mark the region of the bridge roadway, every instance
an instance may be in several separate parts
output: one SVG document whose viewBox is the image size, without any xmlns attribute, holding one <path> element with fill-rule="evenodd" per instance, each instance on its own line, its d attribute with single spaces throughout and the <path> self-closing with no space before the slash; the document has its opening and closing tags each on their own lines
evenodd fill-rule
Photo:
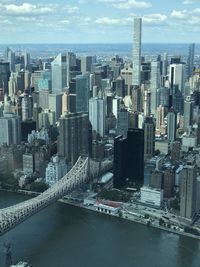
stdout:
<svg viewBox="0 0 200 267">
<path fill-rule="evenodd" d="M 76 163 L 73 167 L 64 177 L 51 187 L 45 191 L 41 194 L 33 198 L 15 205 L 2 209 L 0 209 L 0 235 L 4 234 L 11 229 L 42 209 L 61 198 L 68 192 L 76 188 L 88 180 L 89 178 L 88 168 L 89 164 L 89 159 L 80 157 L 79 158 Z"/>
</svg>

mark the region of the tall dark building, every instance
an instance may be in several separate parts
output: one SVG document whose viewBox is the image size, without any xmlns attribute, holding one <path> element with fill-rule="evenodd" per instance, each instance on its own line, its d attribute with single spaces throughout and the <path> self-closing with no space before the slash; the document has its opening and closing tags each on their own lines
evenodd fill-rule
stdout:
<svg viewBox="0 0 200 267">
<path fill-rule="evenodd" d="M 187 62 L 187 73 L 188 77 L 191 77 L 193 73 L 194 67 L 194 60 L 195 48 L 195 44 L 193 43 L 189 45 L 189 50 Z"/>
<path fill-rule="evenodd" d="M 60 126 L 60 130 L 58 140 L 58 154 L 62 157 L 66 158 L 67 162 L 72 164 L 73 166 L 77 160 L 79 156 L 84 155 L 88 155 L 89 147 L 88 141 L 89 131 L 89 120 L 88 115 L 80 112 L 81 113 L 75 113 L 67 114 L 63 116 L 59 119 Z"/>
<path fill-rule="evenodd" d="M 144 129 L 144 159 L 145 159 L 153 157 L 155 149 L 155 125 L 154 121 L 152 117 L 146 117 L 144 121 L 143 127 Z"/>
<path fill-rule="evenodd" d="M 8 62 L 0 62 L 0 88 L 2 88 L 4 92 L 5 95 L 5 93 L 8 94 L 8 83 L 10 75 L 10 67 Z"/>
<path fill-rule="evenodd" d="M 114 144 L 114 187 L 119 188 L 123 186 L 128 182 L 133 182 L 135 186 L 141 186 L 144 181 L 144 133 L 143 129 L 137 129 L 129 128 L 126 139 L 121 136 L 116 137 Z"/>
</svg>

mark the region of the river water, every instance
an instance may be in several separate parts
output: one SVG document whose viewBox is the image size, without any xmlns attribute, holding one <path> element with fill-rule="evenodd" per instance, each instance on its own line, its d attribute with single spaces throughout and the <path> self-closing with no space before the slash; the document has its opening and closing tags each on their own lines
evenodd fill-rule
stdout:
<svg viewBox="0 0 200 267">
<path fill-rule="evenodd" d="M 3 249 L 3 245 L 6 240 L 12 243 L 12 257 L 14 263 L 21 260 L 25 260 L 31 263 L 35 267 L 147 267 L 200 267 L 200 241 L 151 228 L 121 219 L 101 214 L 60 203 L 55 203 L 30 218 L 0 238 L 0 267 L 4 267 L 5 257 Z M 25 200 L 26 196 L 10 193 L 0 192 L 0 208 L 5 207 L 21 201 Z"/>
</svg>

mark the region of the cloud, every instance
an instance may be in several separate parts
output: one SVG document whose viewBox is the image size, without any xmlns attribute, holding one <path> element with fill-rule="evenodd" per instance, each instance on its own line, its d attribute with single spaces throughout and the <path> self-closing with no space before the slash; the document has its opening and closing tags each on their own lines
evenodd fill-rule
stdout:
<svg viewBox="0 0 200 267">
<path fill-rule="evenodd" d="M 170 15 L 172 18 L 181 19 L 186 19 L 188 16 L 189 15 L 186 10 L 179 11 L 173 10 Z"/>
<path fill-rule="evenodd" d="M 195 1 L 193 0 L 187 0 L 183 1 L 184 6 L 185 5 L 189 5 L 195 3 Z"/>
<path fill-rule="evenodd" d="M 95 21 L 97 24 L 108 25 L 115 25 L 120 24 L 120 19 L 113 19 L 106 17 L 101 17 L 103 18 L 99 18 Z"/>
<path fill-rule="evenodd" d="M 33 17 L 28 16 L 30 17 L 25 17 L 21 16 L 23 17 L 19 17 L 15 18 L 18 20 L 16 21 L 25 22 L 34 22 L 37 20 L 35 19 L 37 18 Z"/>
<path fill-rule="evenodd" d="M 131 0 L 99 0 L 99 2 L 102 2 L 108 4 L 117 9 L 144 9 L 151 8 L 152 6 L 152 4 L 148 2 L 143 1 Z"/>
<path fill-rule="evenodd" d="M 70 24 L 70 21 L 68 20 L 62 20 L 58 22 L 58 23 L 62 25 L 62 24 L 65 25 Z"/>
<path fill-rule="evenodd" d="M 75 6 L 66 5 L 64 8 L 64 10 L 66 10 L 68 14 L 73 14 L 78 12 L 79 11 L 79 7 Z"/>
<path fill-rule="evenodd" d="M 10 4 L 2 6 L 6 13 L 12 15 L 32 15 L 30 14 L 38 15 L 42 15 L 46 14 L 53 13 L 55 10 L 52 5 L 38 5 L 26 3 L 24 3 L 20 5 L 12 4 Z"/>
<path fill-rule="evenodd" d="M 156 14 L 152 14 L 146 15 L 142 17 L 142 22 L 143 20 L 144 24 L 151 26 L 157 26 L 166 25 L 167 23 L 167 16 L 165 14 L 155 13 Z"/>
</svg>

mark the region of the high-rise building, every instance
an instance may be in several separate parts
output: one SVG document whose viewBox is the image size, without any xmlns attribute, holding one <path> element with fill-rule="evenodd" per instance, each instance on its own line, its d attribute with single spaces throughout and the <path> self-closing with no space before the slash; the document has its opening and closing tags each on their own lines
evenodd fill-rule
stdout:
<svg viewBox="0 0 200 267">
<path fill-rule="evenodd" d="M 33 105 L 32 96 L 30 95 L 26 92 L 25 92 L 22 99 L 22 121 L 26 121 L 32 118 L 32 113 Z"/>
<path fill-rule="evenodd" d="M 64 88 L 66 88 L 68 83 L 67 78 L 67 58 L 66 54 L 62 54 L 60 53 L 53 61 L 51 64 L 52 76 L 52 92 L 55 93 L 60 93 L 62 92 Z"/>
<path fill-rule="evenodd" d="M 168 61 L 167 57 L 167 53 L 165 53 L 163 54 L 162 69 L 162 76 L 166 76 L 167 75 Z"/>
<path fill-rule="evenodd" d="M 53 94 L 49 94 L 49 110 L 53 111 L 55 112 L 55 116 L 57 122 L 60 117 L 62 113 L 62 93 L 58 94 L 60 93 L 55 93 Z"/>
<path fill-rule="evenodd" d="M 197 176 L 197 168 L 195 163 L 195 159 L 191 156 L 187 159 L 187 162 L 183 169 L 181 173 L 180 195 L 180 216 L 185 217 L 189 219 L 192 219 L 196 211 L 196 190 L 197 180 L 196 182 Z"/>
<path fill-rule="evenodd" d="M 138 112 L 142 110 L 141 103 L 142 105 L 142 99 L 141 101 L 142 97 L 141 88 L 139 87 L 134 87 L 132 91 L 132 109 L 134 112 Z"/>
<path fill-rule="evenodd" d="M 117 117 L 117 134 L 119 135 L 123 135 L 121 136 L 125 137 L 127 136 L 127 132 L 129 127 L 129 113 L 126 109 L 122 109 L 118 112 Z"/>
<path fill-rule="evenodd" d="M 144 110 L 144 115 L 146 116 L 150 116 L 151 110 L 151 92 L 149 90 L 147 91 L 148 90 L 144 91 L 144 105 L 143 103 Z"/>
<path fill-rule="evenodd" d="M 189 45 L 189 50 L 187 62 L 187 76 L 190 77 L 192 76 L 194 68 L 194 60 L 195 48 L 195 44 L 193 43 Z"/>
<path fill-rule="evenodd" d="M 125 82 L 125 91 L 126 95 L 130 95 L 131 92 L 132 80 L 133 71 L 132 68 L 128 67 L 125 67 L 125 68 L 121 70 L 121 76 L 124 78 Z"/>
<path fill-rule="evenodd" d="M 143 129 L 135 129 L 129 128 L 127 138 L 124 138 L 121 136 L 116 137 L 114 143 L 114 187 L 119 188 L 123 186 L 128 182 L 130 183 L 134 183 L 134 186 L 139 186 L 143 185 L 144 179 L 144 134 Z"/>
<path fill-rule="evenodd" d="M 38 83 L 40 79 L 41 81 L 42 75 L 42 71 L 34 71 L 31 75 L 31 87 L 34 87 L 34 90 L 37 91 L 38 91 L 39 87 L 38 89 Z"/>
<path fill-rule="evenodd" d="M 184 131 L 187 131 L 187 129 L 192 123 L 192 119 L 193 111 L 192 113 L 193 107 L 193 101 L 190 96 L 187 96 L 184 102 Z"/>
<path fill-rule="evenodd" d="M 1 145 L 5 144 L 9 146 L 13 144 L 18 145 L 16 144 L 20 144 L 21 138 L 21 121 L 20 117 L 14 114 L 9 114 L 5 113 L 3 117 L 0 117 L 0 145 Z"/>
<path fill-rule="evenodd" d="M 177 64 L 170 64 L 169 69 L 169 79 L 171 92 L 170 95 L 173 95 L 173 91 L 174 85 L 178 85 L 178 89 L 183 93 L 184 93 L 185 79 L 185 64 L 181 63 Z"/>
<path fill-rule="evenodd" d="M 104 99 L 96 98 L 91 98 L 89 101 L 89 119 L 91 123 L 92 127 L 93 132 L 94 131 L 102 137 L 104 137 L 105 133 L 105 126 L 106 108 L 105 101 Z"/>
<path fill-rule="evenodd" d="M 159 89 L 158 87 L 157 94 L 157 107 L 161 106 L 160 105 L 166 108 L 167 110 L 169 106 L 169 101 L 170 89 L 166 87 L 160 87 Z"/>
<path fill-rule="evenodd" d="M 173 90 L 172 101 L 172 105 L 174 109 L 177 113 L 183 114 L 184 102 L 183 96 L 182 92 L 178 89 L 178 85 L 174 85 Z"/>
<path fill-rule="evenodd" d="M 135 86 L 140 86 L 141 82 L 141 46 L 142 28 L 142 19 L 140 18 L 134 18 L 134 22 L 133 41 L 133 74 L 132 79 L 133 77 L 132 85 Z"/>
<path fill-rule="evenodd" d="M 89 108 L 89 99 L 90 95 L 89 84 L 89 75 L 87 74 L 83 75 L 78 75 L 76 78 L 76 112 L 88 112 Z"/>
<path fill-rule="evenodd" d="M 169 167 L 169 168 L 163 171 L 163 177 L 164 185 L 163 183 L 164 188 L 163 186 L 164 192 L 164 197 L 166 198 L 170 198 L 174 196 L 174 192 L 175 178 L 175 174 L 172 168 Z"/>
<path fill-rule="evenodd" d="M 37 86 L 39 91 L 48 91 L 50 94 L 52 90 L 52 78 L 51 71 L 47 69 L 46 69 L 42 71 L 41 72 L 41 77 L 37 82 Z"/>
<path fill-rule="evenodd" d="M 151 62 L 151 77 L 150 81 L 151 99 L 151 113 L 154 115 L 156 115 L 156 110 L 158 105 L 157 102 L 157 90 L 160 86 L 161 85 L 160 68 L 160 63 L 159 61 Z"/>
<path fill-rule="evenodd" d="M 17 73 L 12 72 L 8 83 L 8 94 L 11 98 L 12 97 L 17 94 L 18 89 L 17 82 Z"/>
<path fill-rule="evenodd" d="M 170 142 L 171 142 L 175 141 L 176 137 L 177 123 L 177 116 L 174 110 L 173 109 L 172 107 L 168 113 L 167 118 L 167 137 Z"/>
<path fill-rule="evenodd" d="M 11 72 L 15 72 L 15 52 L 14 52 L 9 48 L 7 46 L 5 53 L 5 59 L 8 63 L 9 61 L 10 71 Z"/>
<path fill-rule="evenodd" d="M 8 62 L 0 62 L 0 88 L 2 88 L 4 93 L 4 94 L 8 94 L 8 83 L 10 75 L 10 67 Z"/>
<path fill-rule="evenodd" d="M 73 165 L 74 165 L 80 155 L 88 155 L 89 147 L 88 137 L 89 135 L 89 119 L 87 114 L 81 113 L 73 113 L 71 114 L 67 114 L 63 116 L 59 119 L 60 129 L 59 127 L 58 148 L 58 152 L 59 156 L 66 158 L 67 162 Z"/>
<path fill-rule="evenodd" d="M 38 119 L 38 128 L 40 129 L 44 128 L 45 129 L 50 129 L 48 128 L 52 125 L 55 126 L 56 119 L 55 118 L 55 111 L 51 111 L 47 109 L 45 109 L 45 110 L 40 113 L 39 112 Z"/>
<path fill-rule="evenodd" d="M 30 55 L 31 54 L 27 53 L 27 51 L 23 51 L 21 54 L 23 58 L 24 68 L 24 70 L 29 70 L 30 64 Z"/>
<path fill-rule="evenodd" d="M 145 160 L 152 157 L 154 155 L 155 147 L 155 124 L 152 117 L 146 117 L 144 121 L 144 127 L 143 125 L 144 131 L 144 160 Z"/>
<path fill-rule="evenodd" d="M 85 74 L 87 72 L 91 72 L 91 66 L 93 62 L 93 57 L 91 56 L 82 56 L 81 59 L 81 70 L 82 74 Z"/>
<path fill-rule="evenodd" d="M 116 96 L 123 97 L 125 96 L 125 81 L 123 77 L 122 76 L 118 76 L 116 80 Z"/>
</svg>

